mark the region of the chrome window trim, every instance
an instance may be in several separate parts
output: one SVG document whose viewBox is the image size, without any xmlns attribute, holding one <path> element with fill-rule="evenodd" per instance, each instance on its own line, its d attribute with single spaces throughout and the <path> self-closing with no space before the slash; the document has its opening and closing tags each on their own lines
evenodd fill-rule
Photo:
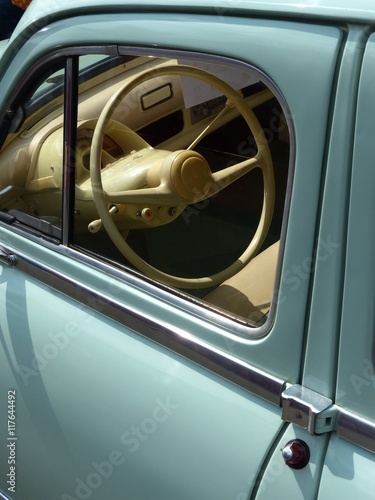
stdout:
<svg viewBox="0 0 375 500">
<path fill-rule="evenodd" d="M 338 436 L 371 452 L 375 453 L 375 422 L 372 422 L 367 419 L 342 408 L 339 408 L 339 412 L 336 429 L 335 429 Z"/>
</svg>

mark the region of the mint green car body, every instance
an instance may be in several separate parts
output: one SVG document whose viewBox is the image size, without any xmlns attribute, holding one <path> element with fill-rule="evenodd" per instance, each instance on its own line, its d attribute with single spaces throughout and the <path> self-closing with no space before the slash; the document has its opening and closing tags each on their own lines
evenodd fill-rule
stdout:
<svg viewBox="0 0 375 500">
<path fill-rule="evenodd" d="M 0 280 L 1 374 L 0 497 L 13 499 L 188 500 L 299 499 L 374 498 L 375 425 L 374 366 L 375 235 L 373 217 L 375 202 L 375 142 L 373 138 L 375 50 L 375 9 L 372 2 L 335 0 L 302 3 L 275 1 L 171 1 L 81 0 L 45 2 L 33 0 L 9 42 L 2 44 L 0 66 L 0 115 L 3 120 L 13 96 L 26 84 L 29 69 L 53 51 L 85 46 L 143 47 L 213 55 L 255 66 L 271 80 L 289 109 L 288 123 L 293 144 L 290 160 L 293 170 L 275 286 L 277 293 L 271 320 L 247 336 L 228 321 L 220 322 L 149 284 L 95 264 L 95 259 L 82 260 L 78 251 L 63 244 L 55 249 L 0 222 L 1 270 Z M 312 415 L 295 412 L 288 406 L 287 391 L 297 387 L 307 388 L 314 397 L 322 396 L 327 403 L 313 423 Z M 286 466 L 280 450 L 292 439 L 302 439 L 310 448 L 310 463 L 298 471 Z M 9 417 L 9 390 L 16 395 L 15 419 Z"/>
</svg>

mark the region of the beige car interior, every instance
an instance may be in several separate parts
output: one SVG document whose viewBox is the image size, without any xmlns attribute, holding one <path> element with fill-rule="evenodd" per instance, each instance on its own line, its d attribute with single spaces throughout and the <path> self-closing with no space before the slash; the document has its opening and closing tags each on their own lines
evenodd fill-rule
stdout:
<svg viewBox="0 0 375 500">
<path fill-rule="evenodd" d="M 278 241 L 264 250 L 264 243 L 272 221 L 275 200 L 274 167 L 266 136 L 252 110 L 275 98 L 267 88 L 245 98 L 215 76 L 199 69 L 179 65 L 177 61 L 152 59 L 140 57 L 127 65 L 126 72 L 121 66 L 80 85 L 76 166 L 75 231 L 88 234 L 105 231 L 123 256 L 138 270 L 167 285 L 183 289 L 210 288 L 210 292 L 202 296 L 207 303 L 257 325 L 265 318 L 271 307 L 279 246 Z M 126 239 L 129 229 L 146 228 L 167 224 L 178 217 L 187 206 L 214 195 L 255 167 L 259 167 L 263 175 L 263 209 L 255 232 L 243 254 L 231 265 L 213 276 L 194 278 L 183 278 L 165 273 L 151 266 L 128 245 Z M 62 181 L 63 135 L 62 98 L 57 97 L 49 113 L 49 103 L 27 118 L 17 132 L 9 135 L 0 152 L 0 210 L 10 211 L 14 210 L 32 214 L 36 217 L 61 218 Z M 212 173 L 204 157 L 189 149 L 208 132 L 212 132 L 242 115 L 255 139 L 258 151 L 255 157 L 240 160 L 237 164 Z M 221 112 L 214 118 L 208 116 L 194 122 L 189 109 L 184 106 L 184 97 L 181 82 L 182 77 L 203 79 L 210 85 L 222 87 L 224 95 L 232 101 L 225 114 Z M 138 133 L 141 128 L 181 109 L 184 127 L 152 148 Z M 196 195 L 198 188 L 194 180 L 199 183 L 200 198 Z"/>
</svg>

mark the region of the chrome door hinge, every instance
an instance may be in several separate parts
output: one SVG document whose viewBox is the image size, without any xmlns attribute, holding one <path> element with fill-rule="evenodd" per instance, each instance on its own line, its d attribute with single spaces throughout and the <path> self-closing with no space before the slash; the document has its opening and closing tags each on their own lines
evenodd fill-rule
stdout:
<svg viewBox="0 0 375 500">
<path fill-rule="evenodd" d="M 305 429 L 312 434 L 321 434 L 334 431 L 336 427 L 337 420 L 339 413 L 339 408 L 333 404 L 332 400 L 318 393 L 300 385 L 289 385 L 282 393 L 281 397 L 282 415 L 282 419 L 297 425 Z"/>
<path fill-rule="evenodd" d="M 15 255 L 5 249 L 3 248 L 5 247 L 0 246 L 0 263 L 3 263 L 9 266 L 13 266 L 15 265 L 17 260 Z"/>
</svg>

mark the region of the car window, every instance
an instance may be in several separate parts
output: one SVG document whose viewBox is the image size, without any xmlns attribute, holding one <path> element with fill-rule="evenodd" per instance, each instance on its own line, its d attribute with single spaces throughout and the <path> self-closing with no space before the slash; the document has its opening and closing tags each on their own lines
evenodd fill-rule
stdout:
<svg viewBox="0 0 375 500">
<path fill-rule="evenodd" d="M 92 83 L 86 81 L 79 93 L 74 244 L 79 246 L 109 261 L 118 263 L 183 293 L 188 300 L 201 300 L 202 307 L 210 308 L 252 325 L 263 324 L 270 311 L 285 202 L 289 159 L 289 134 L 282 106 L 260 73 L 253 68 L 224 60 L 206 59 L 179 54 L 168 56 L 150 54 L 132 58 L 130 62 L 95 77 Z"/>
<path fill-rule="evenodd" d="M 0 151 L 1 168 L 0 173 L 0 219 L 9 224 L 30 234 L 41 236 L 52 241 L 59 242 L 61 238 L 62 211 L 63 139 L 56 131 L 62 129 L 64 118 L 64 64 L 60 62 L 52 67 L 30 77 L 29 84 L 22 95 L 22 101 L 18 95 L 13 105 L 14 113 L 10 131 Z"/>
<path fill-rule="evenodd" d="M 77 56 L 78 72 L 72 85 L 77 95 L 71 102 L 72 114 L 77 116 L 77 127 L 73 134 L 64 129 L 64 66 L 56 68 L 38 81 L 21 107 L 21 123 L 5 142 L 1 154 L 10 163 L 19 158 L 12 168 L 2 167 L 1 217 L 34 220 L 30 225 L 43 233 L 45 224 L 54 237 L 59 237 L 62 224 L 62 207 L 66 189 L 63 184 L 64 136 L 74 142 L 70 168 L 74 170 L 74 206 L 71 212 L 69 245 L 95 258 L 142 277 L 169 292 L 216 314 L 252 326 L 262 325 L 270 314 L 287 193 L 290 147 L 285 105 L 272 82 L 257 69 L 236 61 L 190 54 L 127 50 L 123 48 L 119 57 L 92 53 Z"/>
</svg>

